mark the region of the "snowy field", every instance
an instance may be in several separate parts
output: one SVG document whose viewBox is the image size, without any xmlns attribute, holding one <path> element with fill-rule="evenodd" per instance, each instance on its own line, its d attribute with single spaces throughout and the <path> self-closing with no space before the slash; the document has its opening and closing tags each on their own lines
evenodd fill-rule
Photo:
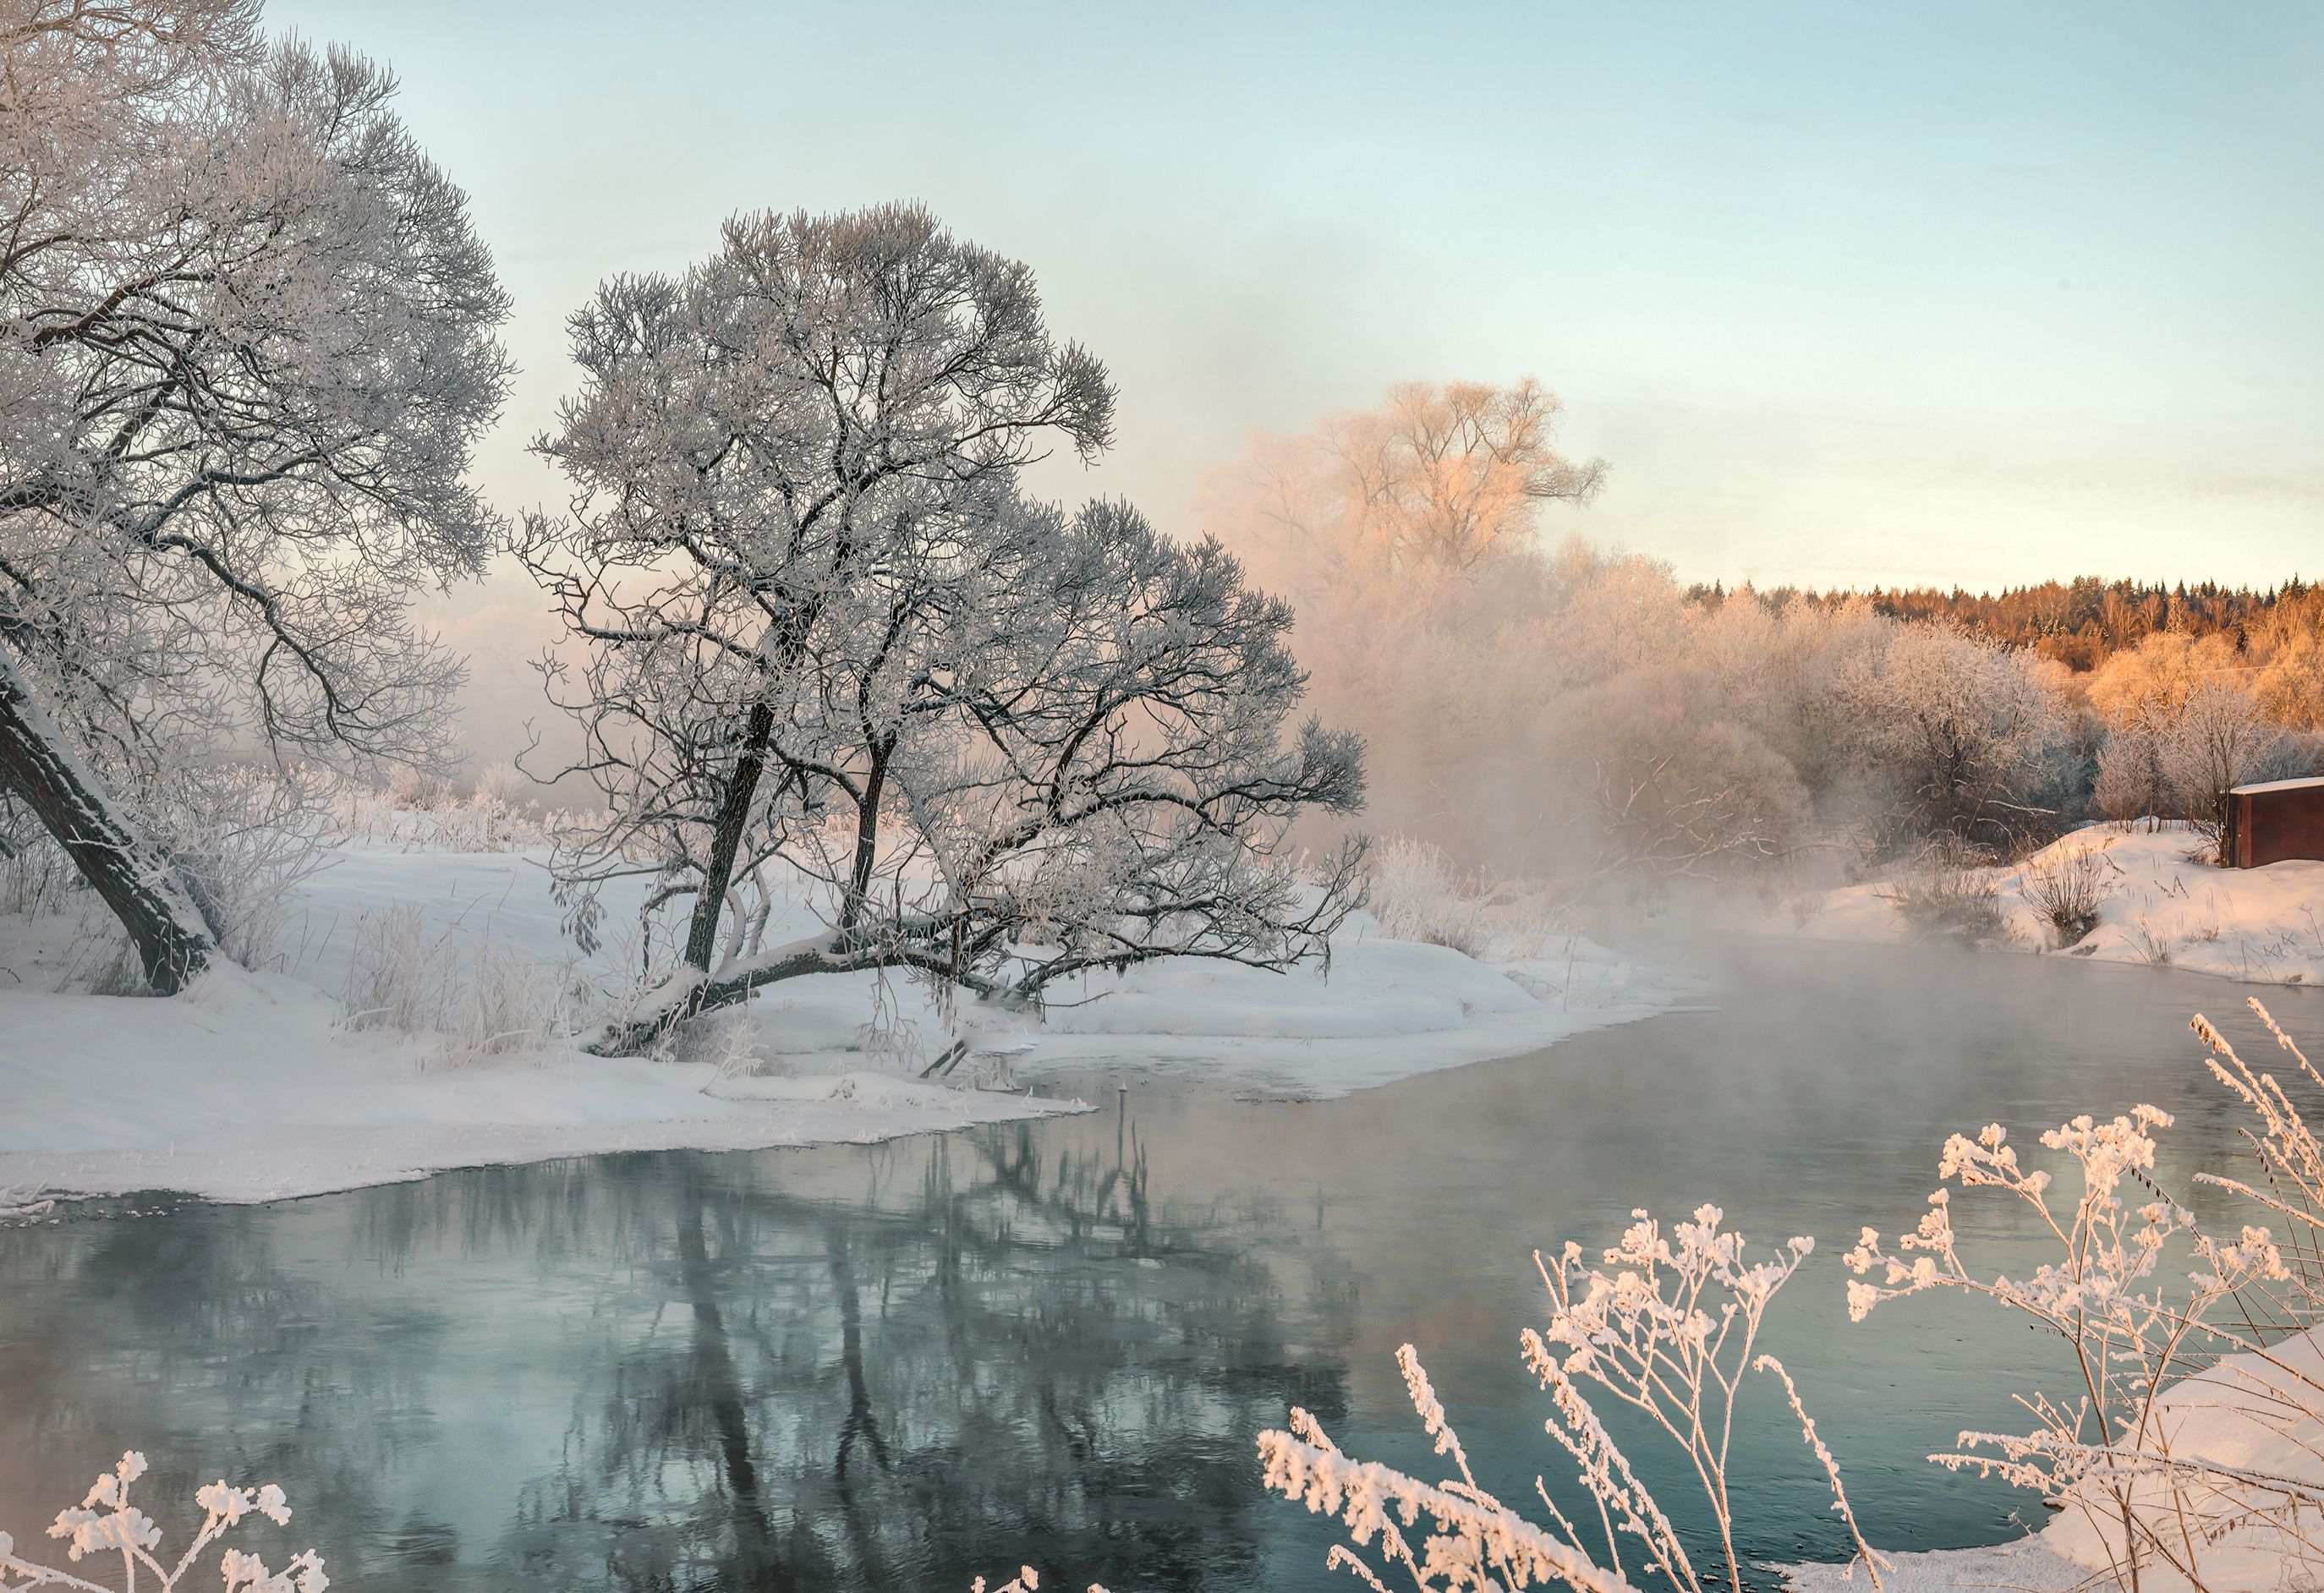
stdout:
<svg viewBox="0 0 2324 1593">
<path fill-rule="evenodd" d="M 2250 870 L 2222 869 L 2207 861 L 2209 843 L 2184 823 L 2140 821 L 2132 825 L 2099 824 L 2076 831 L 2013 867 L 1974 871 L 1991 886 L 2006 942 L 2021 950 L 2107 962 L 2164 965 L 2256 983 L 2324 984 L 2324 861 L 2286 861 Z M 1836 889 L 1781 926 L 1809 938 L 1900 942 L 1915 939 L 1915 928 L 1898 907 L 1891 883 L 1869 883 Z M 2065 946 L 2040 904 L 2045 878 L 2077 866 L 2088 869 L 2095 886 L 2095 927 Z"/>
<path fill-rule="evenodd" d="M 1335 942 L 1331 970 L 1276 974 L 1220 962 L 1157 963 L 1060 993 L 1046 1018 L 964 1006 L 948 1019 L 918 982 L 854 972 L 790 981 L 762 992 L 742 1017 L 706 1019 L 708 1036 L 674 1061 L 582 1055 L 569 1040 L 541 1042 L 576 985 L 619 977 L 621 937 L 585 960 L 562 933 L 543 851 L 461 851 L 437 836 L 430 844 L 385 838 L 342 843 L 299 891 L 278 957 L 256 972 L 221 967 L 180 999 L 158 1000 L 58 993 L 103 943 L 72 913 L 0 920 L 0 1192 L 102 1193 L 169 1188 L 229 1201 L 269 1200 L 408 1178 L 447 1167 L 634 1149 L 752 1147 L 873 1139 L 1078 1109 L 1029 1094 L 1023 1080 L 1064 1066 L 1198 1074 L 1312 1096 L 1342 1093 L 1437 1068 L 1533 1051 L 1574 1033 L 1669 1009 L 1680 994 L 1668 979 L 1579 937 L 1559 936 L 1482 961 L 1441 945 L 1391 940 L 1359 914 Z M 936 1083 L 918 1076 L 958 1038 L 967 1056 Z M 773 938 L 816 927 L 795 905 L 779 911 Z"/>
</svg>

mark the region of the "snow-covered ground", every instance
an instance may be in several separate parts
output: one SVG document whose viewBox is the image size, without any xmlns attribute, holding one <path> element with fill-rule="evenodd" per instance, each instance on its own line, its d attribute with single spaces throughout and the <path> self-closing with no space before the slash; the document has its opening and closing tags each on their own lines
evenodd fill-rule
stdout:
<svg viewBox="0 0 2324 1593">
<path fill-rule="evenodd" d="M 943 1089 L 864 1069 L 808 1079 L 751 1081 L 781 1091 L 726 1100 L 713 1064 L 522 1054 L 451 1071 L 427 1068 L 424 1046 L 339 1027 L 340 1004 L 295 977 L 222 968 L 171 1001 L 0 991 L 0 1192 L 94 1194 L 169 1188 L 229 1201 L 263 1201 L 404 1179 L 447 1167 L 615 1151 L 681 1147 L 735 1149 L 832 1140 L 869 1140 L 1074 1108 L 1012 1094 Z"/>
<path fill-rule="evenodd" d="M 1370 918 L 1360 914 L 1335 942 L 1329 977 L 1314 970 L 1276 974 L 1234 965 L 1181 962 L 1150 963 L 1107 983 L 1102 1000 L 1053 1010 L 1016 1065 L 1019 1072 L 1094 1063 L 1239 1081 L 1309 1096 L 1338 1095 L 1428 1072 L 1537 1049 L 1579 1033 L 1670 1010 L 1686 993 L 1674 977 L 1580 937 L 1559 937 L 1542 955 L 1482 962 L 1444 946 L 1385 938 Z"/>
<path fill-rule="evenodd" d="M 1022 1077 L 1073 1064 L 1206 1073 L 1308 1094 L 1337 1094 L 1434 1069 L 1535 1050 L 1574 1033 L 1669 1009 L 1680 994 L 1671 981 L 1578 937 L 1533 943 L 1525 956 L 1488 963 L 1439 945 L 1388 940 L 1360 914 L 1336 941 L 1331 971 L 1272 974 L 1227 963 L 1154 964 L 1057 996 L 1046 1019 L 964 1005 L 948 1018 L 918 983 L 857 973 L 792 981 L 768 990 L 694 1061 L 590 1058 L 566 1042 L 493 1044 L 346 1021 L 374 1005 L 381 962 L 401 957 L 397 999 L 458 1013 L 483 1036 L 549 1009 L 576 981 L 613 977 L 627 949 L 618 941 L 582 959 L 563 935 L 543 852 L 480 852 L 381 838 L 344 843 L 300 892 L 280 956 L 255 972 L 217 968 L 182 998 L 157 1001 L 55 992 L 93 957 L 99 939 L 69 914 L 0 919 L 0 1206 L 10 1190 L 95 1194 L 164 1187 L 228 1200 L 266 1200 L 405 1178 L 446 1167 L 628 1149 L 729 1148 L 874 1138 L 1077 1109 L 1025 1092 Z M 936 1084 L 916 1077 L 957 1036 L 969 1058 Z M 777 912 L 770 941 L 815 927 L 795 906 Z"/>
<path fill-rule="evenodd" d="M 2129 826 L 2100 824 L 2076 831 L 2017 865 L 1984 871 L 1997 888 L 1997 902 L 2012 944 L 2021 949 L 2108 962 L 2163 964 L 2255 982 L 2324 984 L 2324 861 L 2287 861 L 2251 870 L 2223 869 L 2203 860 L 2208 843 L 2184 824 L 2141 822 Z M 1871 882 L 1836 890 L 1782 924 L 1806 937 L 1902 942 L 1915 933 L 1891 898 L 1893 886 Z M 2036 878 L 2090 855 L 2101 889 L 2096 928 L 2067 948 L 2033 898 Z"/>
</svg>

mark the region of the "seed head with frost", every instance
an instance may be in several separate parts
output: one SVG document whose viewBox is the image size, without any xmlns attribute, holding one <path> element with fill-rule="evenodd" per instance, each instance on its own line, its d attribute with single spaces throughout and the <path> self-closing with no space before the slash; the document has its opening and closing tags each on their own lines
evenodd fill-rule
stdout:
<svg viewBox="0 0 2324 1593">
<path fill-rule="evenodd" d="M 1538 1484 L 1548 1527 L 1532 1522 L 1482 1489 L 1416 1352 L 1407 1344 L 1397 1355 L 1407 1394 L 1438 1455 L 1449 1457 L 1456 1475 L 1434 1485 L 1341 1452 L 1307 1412 L 1294 1409 L 1287 1431 L 1261 1434 L 1259 1446 L 1268 1487 L 1344 1524 L 1351 1543 L 1333 1547 L 1330 1562 L 1381 1590 L 1381 1570 L 1400 1570 L 1420 1589 L 1561 1584 L 1598 1593 L 1637 1586 L 1623 1548 L 1632 1539 L 1636 1575 L 1652 1574 L 1689 1593 L 1707 1588 L 1674 1525 L 1601 1421 L 1593 1398 L 1630 1409 L 1686 1454 L 1718 1528 L 1724 1563 L 1713 1581 L 1743 1588 L 1727 1477 L 1736 1395 L 1750 1373 L 1778 1377 L 1858 1553 L 1879 1587 L 1880 1563 L 1858 1533 L 1835 1463 L 1781 1364 L 1754 1349 L 1767 1305 L 1813 1250 L 1812 1240 L 1796 1237 L 1767 1261 L 1748 1260 L 1744 1237 L 1723 1228 L 1724 1212 L 1708 1204 L 1667 1230 L 1643 1210 L 1593 1268 L 1579 1243 L 1565 1243 L 1554 1261 L 1536 1256 L 1553 1307 L 1546 1327 L 1520 1332 L 1521 1357 L 1551 1398 L 1546 1432 L 1567 1454 L 1599 1520 L 1591 1542 Z M 1409 1532 L 1428 1522 L 1416 1544 Z"/>
<path fill-rule="evenodd" d="M 281 1488 L 271 1483 L 254 1489 L 216 1481 L 197 1489 L 194 1501 L 204 1512 L 202 1525 L 173 1566 L 154 1556 L 162 1538 L 160 1527 L 129 1499 L 131 1487 L 148 1470 L 144 1454 L 132 1450 L 94 1481 L 79 1506 L 60 1511 L 47 1534 L 63 1542 L 69 1562 L 119 1555 L 121 1589 L 133 1590 L 143 1586 L 171 1593 L 184 1587 L 205 1551 L 254 1512 L 279 1526 L 287 1524 L 291 1514 Z M 310 1551 L 299 1552 L 277 1572 L 256 1554 L 227 1547 L 218 1562 L 226 1593 L 325 1593 L 330 1585 L 321 1558 Z M 10 1534 L 0 1531 L 0 1593 L 25 1593 L 35 1588 L 53 1587 L 82 1593 L 115 1593 L 106 1583 L 23 1559 Z"/>
</svg>

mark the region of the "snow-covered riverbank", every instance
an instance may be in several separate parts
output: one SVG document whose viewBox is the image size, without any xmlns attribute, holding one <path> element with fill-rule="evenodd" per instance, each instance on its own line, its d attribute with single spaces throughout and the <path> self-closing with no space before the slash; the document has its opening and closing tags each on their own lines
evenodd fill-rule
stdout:
<svg viewBox="0 0 2324 1593">
<path fill-rule="evenodd" d="M 1334 1095 L 1435 1069 L 1531 1051 L 1584 1030 L 1668 1010 L 1681 993 L 1671 980 L 1579 937 L 1557 937 L 1483 962 L 1441 945 L 1390 940 L 1360 914 L 1335 944 L 1332 968 L 1278 974 L 1219 962 L 1158 963 L 1062 994 L 1046 1018 L 965 1006 L 948 1018 L 918 984 L 856 972 L 788 981 L 761 994 L 709 1058 L 676 1062 L 587 1057 L 563 1039 L 485 1050 L 436 1033 L 347 1026 L 390 962 L 400 999 L 475 1024 L 474 1007 L 528 1010 L 620 965 L 618 946 L 581 959 L 562 935 L 541 852 L 484 852 L 370 842 L 344 843 L 300 891 L 276 965 L 254 973 L 224 967 L 170 1001 L 54 993 L 94 943 L 69 914 L 0 924 L 0 1191 L 106 1193 L 161 1187 L 238 1202 L 281 1198 L 417 1176 L 439 1168 L 631 1149 L 733 1148 L 875 1139 L 1078 1109 L 1075 1102 L 1031 1096 L 1021 1080 L 1070 1066 L 1224 1077 L 1301 1094 Z M 916 1076 L 957 1037 L 969 1059 L 932 1083 Z M 771 935 L 806 931 L 813 921 L 795 906 L 779 911 Z"/>
<path fill-rule="evenodd" d="M 2324 984 L 2324 861 L 2287 861 L 2251 870 L 2223 869 L 2203 860 L 2209 843 L 2185 824 L 2142 821 L 2131 826 L 2100 824 L 2076 831 L 2015 866 L 1970 872 L 1990 885 L 2006 944 L 2021 950 L 2115 962 L 2166 965 L 2256 983 Z M 1898 906 L 1893 883 L 1865 883 L 1835 890 L 1780 922 L 1782 929 L 1810 938 L 1881 942 L 1909 942 L 1918 932 Z M 2097 925 L 2065 946 L 2042 906 L 2044 876 L 2080 865 L 2092 870 Z"/>
<path fill-rule="evenodd" d="M 2132 1510 L 2162 1541 L 2193 1553 L 2207 1593 L 2250 1593 L 2317 1587 L 2324 1578 L 2324 1545 L 2310 1524 L 2312 1510 L 2288 1506 L 2289 1489 L 2310 1497 L 2324 1483 L 2324 1345 L 2312 1329 L 2259 1353 L 2238 1353 L 2167 1386 L 2154 1402 L 2149 1449 L 2181 1469 L 2175 1478 L 2152 1472 L 2131 1486 Z M 2006 1588 L 2042 1593 L 2110 1583 L 2123 1533 L 2112 1503 L 2088 1483 L 2096 1512 L 2070 1501 L 2038 1534 L 1995 1547 L 1895 1555 L 1882 1583 L 1893 1593 L 1960 1593 Z M 1786 1567 L 1792 1593 L 1834 1593 L 1851 1583 L 1847 1564 Z M 2194 1586 L 2181 1571 L 2149 1557 L 2139 1567 L 2140 1593 L 2191 1593 Z M 2238 1485 L 2230 1476 L 2265 1480 Z"/>
</svg>

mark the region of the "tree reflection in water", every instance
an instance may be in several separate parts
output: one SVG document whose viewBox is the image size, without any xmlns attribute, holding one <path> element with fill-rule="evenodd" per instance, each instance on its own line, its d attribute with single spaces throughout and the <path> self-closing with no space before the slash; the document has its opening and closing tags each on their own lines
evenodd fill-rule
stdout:
<svg viewBox="0 0 2324 1593">
<path fill-rule="evenodd" d="M 951 1587 L 1021 1559 L 1120 1587 L 1250 1586 L 1274 1518 L 1256 1485 L 1251 1436 L 1296 1402 L 1337 1415 L 1353 1309 L 1347 1265 L 1268 1205 L 1157 1201 L 1132 1126 L 1111 1115 L 870 1146 L 738 1156 L 656 1155 L 486 1170 L 264 1210 L 185 1206 L 167 1217 L 89 1220 L 0 1235 L 0 1520 L 22 1531 L 64 1504 L 43 1479 L 88 1470 L 80 1454 L 134 1441 L 168 1458 L 175 1493 L 223 1468 L 262 1470 L 288 1487 L 322 1551 L 366 1588 L 729 1588 Z"/>
</svg>

